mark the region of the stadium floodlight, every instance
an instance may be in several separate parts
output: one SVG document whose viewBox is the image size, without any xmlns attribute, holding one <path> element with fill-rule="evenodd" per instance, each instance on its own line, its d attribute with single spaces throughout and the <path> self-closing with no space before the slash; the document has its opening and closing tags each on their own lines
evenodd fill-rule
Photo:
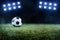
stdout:
<svg viewBox="0 0 60 40">
<path fill-rule="evenodd" d="M 4 8 L 4 11 L 7 11 L 7 8 Z"/>
<path fill-rule="evenodd" d="M 17 2 L 17 4 L 20 4 L 20 2 Z"/>
<path fill-rule="evenodd" d="M 8 6 L 11 6 L 10 2 L 9 4 L 8 2 Z"/>
<path fill-rule="evenodd" d="M 53 10 L 56 10 L 56 7 L 53 7 Z"/>
<path fill-rule="evenodd" d="M 14 6 L 13 9 L 16 9 L 16 6 Z"/>
<path fill-rule="evenodd" d="M 48 9 L 52 9 L 52 7 L 48 7 Z"/>
<path fill-rule="evenodd" d="M 21 8 L 21 6 L 18 6 L 18 8 Z"/>
<path fill-rule="evenodd" d="M 55 4 L 54 2 L 54 6 L 57 6 L 56 2 Z"/>
<path fill-rule="evenodd" d="M 16 9 L 21 8 L 21 6 L 20 2 L 15 2 L 11 3 L 3 4 L 3 10 L 6 11 L 8 10 L 12 10 Z"/>
<path fill-rule="evenodd" d="M 44 5 L 47 5 L 47 2 L 44 2 Z"/>
<path fill-rule="evenodd" d="M 49 3 L 49 6 L 52 6 L 52 3 Z"/>
<path fill-rule="evenodd" d="M 44 9 L 48 8 L 46 7 L 48 6 L 44 6 Z"/>
<path fill-rule="evenodd" d="M 13 8 L 9 7 L 8 10 L 11 10 Z"/>
<path fill-rule="evenodd" d="M 40 1 L 39 4 L 42 4 L 44 2 Z"/>
<path fill-rule="evenodd" d="M 3 7 L 6 7 L 5 3 L 4 5 L 3 3 Z"/>
<path fill-rule="evenodd" d="M 12 3 L 12 5 L 16 5 L 16 3 Z"/>
<path fill-rule="evenodd" d="M 48 2 L 44 2 L 40 1 L 39 4 L 39 8 L 41 8 L 51 10 L 56 10 L 57 8 L 57 3 Z"/>
<path fill-rule="evenodd" d="M 40 6 L 39 4 L 39 8 L 42 8 L 41 4 Z"/>
</svg>

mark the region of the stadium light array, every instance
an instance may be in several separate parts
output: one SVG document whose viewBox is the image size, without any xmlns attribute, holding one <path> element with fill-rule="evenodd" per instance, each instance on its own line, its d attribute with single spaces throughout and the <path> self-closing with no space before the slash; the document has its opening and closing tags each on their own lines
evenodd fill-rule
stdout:
<svg viewBox="0 0 60 40">
<path fill-rule="evenodd" d="M 57 3 L 45 2 L 40 1 L 39 4 L 39 8 L 42 9 L 54 10 L 58 9 L 55 7 L 57 7 Z"/>
<path fill-rule="evenodd" d="M 21 8 L 21 6 L 20 2 L 15 2 L 11 3 L 3 4 L 3 9 L 4 11 L 13 10 Z"/>
</svg>

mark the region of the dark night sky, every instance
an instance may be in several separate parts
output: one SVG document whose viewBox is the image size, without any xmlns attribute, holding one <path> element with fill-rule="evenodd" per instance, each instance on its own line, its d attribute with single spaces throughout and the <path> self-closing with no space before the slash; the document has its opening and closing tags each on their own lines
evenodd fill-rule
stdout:
<svg viewBox="0 0 60 40">
<path fill-rule="evenodd" d="M 2 0 L 0 1 L 0 4 L 1 5 L 0 8 L 1 10 L 0 11 L 1 13 L 0 13 L 0 18 L 4 18 L 6 22 L 10 22 L 13 17 L 18 16 L 21 17 L 23 19 L 23 22 L 26 22 L 27 23 L 27 22 L 32 22 L 32 23 L 60 23 L 60 5 L 59 5 L 60 3 L 59 3 L 60 1 L 59 0 L 42 0 L 42 1 L 46 1 L 46 2 L 56 2 L 58 4 L 58 7 L 57 7 L 58 9 L 56 11 L 45 10 L 44 9 L 42 10 L 38 8 L 38 3 L 39 3 L 39 0 Z M 2 4 L 4 4 L 4 3 L 8 3 L 8 2 L 16 2 L 16 1 L 20 1 L 21 2 L 21 6 L 23 7 L 21 9 L 18 9 L 18 10 L 7 11 L 7 12 L 5 12 L 2 10 Z M 41 1 L 41 0 L 40 1 Z"/>
</svg>

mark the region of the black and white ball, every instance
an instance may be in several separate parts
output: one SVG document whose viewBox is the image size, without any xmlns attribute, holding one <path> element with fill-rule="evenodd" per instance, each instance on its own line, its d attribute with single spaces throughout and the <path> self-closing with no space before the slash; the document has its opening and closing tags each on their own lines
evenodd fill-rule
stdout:
<svg viewBox="0 0 60 40">
<path fill-rule="evenodd" d="M 18 27 L 22 26 L 22 19 L 19 17 L 14 17 L 11 22 L 13 26 Z"/>
</svg>

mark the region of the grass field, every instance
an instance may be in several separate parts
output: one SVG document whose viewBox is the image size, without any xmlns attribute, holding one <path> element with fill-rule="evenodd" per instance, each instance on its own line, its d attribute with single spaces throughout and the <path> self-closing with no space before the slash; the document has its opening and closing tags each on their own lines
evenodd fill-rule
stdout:
<svg viewBox="0 0 60 40">
<path fill-rule="evenodd" d="M 60 24 L 24 24 L 20 27 L 14 27 L 10 24 L 0 24 L 0 40 L 60 40 Z"/>
</svg>

